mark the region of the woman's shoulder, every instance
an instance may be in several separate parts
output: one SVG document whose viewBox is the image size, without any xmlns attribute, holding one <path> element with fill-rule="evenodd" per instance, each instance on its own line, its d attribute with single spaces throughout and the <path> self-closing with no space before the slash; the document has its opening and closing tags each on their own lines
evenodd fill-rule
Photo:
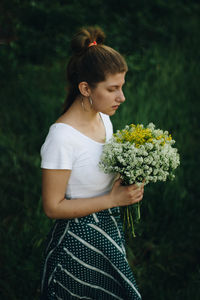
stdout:
<svg viewBox="0 0 200 300">
<path fill-rule="evenodd" d="M 53 123 L 50 127 L 45 141 L 51 141 L 57 144 L 65 144 L 65 143 L 69 144 L 75 143 L 77 140 L 76 133 L 71 126 L 64 123 Z"/>
<path fill-rule="evenodd" d="M 74 138 L 69 127 L 64 124 L 55 123 L 50 126 L 49 131 L 43 144 L 40 150 L 41 158 L 41 167 L 48 169 L 72 169 L 72 164 L 76 156 L 76 146 L 74 142 Z"/>
<path fill-rule="evenodd" d="M 49 133 L 51 133 L 53 135 L 57 136 L 58 138 L 67 137 L 65 136 L 69 137 L 73 137 L 74 135 L 74 128 L 72 126 L 65 123 L 55 123 L 51 125 L 49 129 Z"/>
</svg>

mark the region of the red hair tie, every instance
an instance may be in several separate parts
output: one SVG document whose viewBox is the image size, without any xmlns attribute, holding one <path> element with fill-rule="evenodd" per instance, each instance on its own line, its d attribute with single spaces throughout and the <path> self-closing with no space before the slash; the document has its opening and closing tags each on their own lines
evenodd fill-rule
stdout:
<svg viewBox="0 0 200 300">
<path fill-rule="evenodd" d="M 91 42 L 88 46 L 88 47 L 92 46 L 97 45 L 97 42 L 95 41 L 93 42 Z"/>
</svg>

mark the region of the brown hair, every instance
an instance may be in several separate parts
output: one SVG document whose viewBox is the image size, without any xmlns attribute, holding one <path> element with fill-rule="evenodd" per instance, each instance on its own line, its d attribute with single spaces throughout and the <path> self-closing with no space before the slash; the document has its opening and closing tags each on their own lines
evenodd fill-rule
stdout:
<svg viewBox="0 0 200 300">
<path fill-rule="evenodd" d="M 64 104 L 64 109 L 63 113 L 67 111 L 76 98 L 80 93 L 78 86 L 80 82 L 85 81 L 88 83 L 91 88 L 96 88 L 97 83 L 101 82 L 105 80 L 108 74 L 113 74 L 125 72 L 129 69 L 123 57 L 116 51 L 114 49 L 103 44 L 105 36 L 104 32 L 98 27 L 88 27 L 82 29 L 74 35 L 71 42 L 71 46 L 73 53 L 69 61 L 67 68 L 68 94 L 66 100 Z M 98 45 L 90 46 L 88 45 L 94 42 L 95 40 Z"/>
</svg>

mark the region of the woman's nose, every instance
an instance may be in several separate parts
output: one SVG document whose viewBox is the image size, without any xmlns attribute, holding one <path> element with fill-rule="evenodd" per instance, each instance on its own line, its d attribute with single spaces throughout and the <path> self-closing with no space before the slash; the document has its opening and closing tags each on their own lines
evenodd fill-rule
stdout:
<svg viewBox="0 0 200 300">
<path fill-rule="evenodd" d="M 123 91 L 121 90 L 118 98 L 121 103 L 125 101 L 125 97 Z"/>
</svg>

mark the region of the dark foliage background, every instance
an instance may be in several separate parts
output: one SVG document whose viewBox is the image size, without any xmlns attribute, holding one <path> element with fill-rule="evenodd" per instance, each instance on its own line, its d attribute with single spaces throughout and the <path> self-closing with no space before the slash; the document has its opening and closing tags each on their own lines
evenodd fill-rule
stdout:
<svg viewBox="0 0 200 300">
<path fill-rule="evenodd" d="M 69 43 L 72 35 L 80 26 L 91 25 L 100 25 L 107 33 L 107 44 L 118 50 L 126 57 L 129 67 L 125 90 L 127 100 L 112 119 L 115 129 L 121 128 L 128 123 L 145 123 L 154 122 L 158 127 L 169 130 L 176 141 L 181 157 L 181 163 L 175 181 L 147 186 L 141 210 L 142 218 L 136 229 L 137 236 L 134 240 L 127 236 L 127 246 L 128 256 L 144 300 L 169 300 L 200 299 L 199 231 L 200 225 L 199 210 L 200 206 L 199 197 L 199 142 L 200 138 L 199 121 L 200 106 L 199 101 L 199 62 L 200 56 L 199 23 L 200 3 L 194 0 L 155 0 L 113 1 L 59 0 L 55 1 L 1 0 L 0 9 L 0 154 L 1 166 L 0 170 L 1 196 L 0 298 L 8 300 L 39 299 L 39 286 L 40 266 L 44 239 L 52 223 L 43 213 L 41 202 L 40 148 L 48 131 L 49 125 L 53 123 L 59 114 L 66 94 L 65 69 L 70 52 Z"/>
</svg>

